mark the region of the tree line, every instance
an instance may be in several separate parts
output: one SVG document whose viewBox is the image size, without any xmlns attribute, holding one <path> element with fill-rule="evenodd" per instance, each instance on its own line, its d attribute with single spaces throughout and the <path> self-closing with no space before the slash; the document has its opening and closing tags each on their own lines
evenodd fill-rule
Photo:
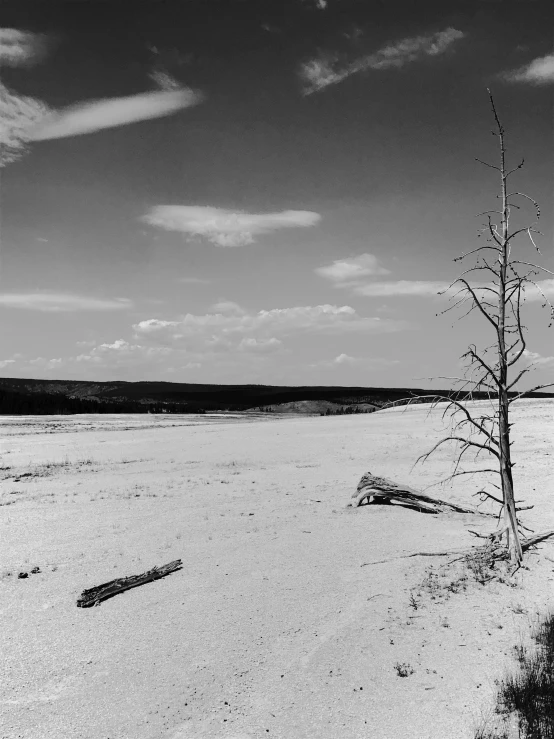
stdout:
<svg viewBox="0 0 554 739">
<path fill-rule="evenodd" d="M 43 393 L 26 394 L 17 392 L 0 390 L 0 415 L 60 415 L 83 414 L 114 414 L 137 413 L 205 413 L 204 409 L 188 405 L 154 402 L 142 402 L 107 400 L 86 399 Z"/>
</svg>

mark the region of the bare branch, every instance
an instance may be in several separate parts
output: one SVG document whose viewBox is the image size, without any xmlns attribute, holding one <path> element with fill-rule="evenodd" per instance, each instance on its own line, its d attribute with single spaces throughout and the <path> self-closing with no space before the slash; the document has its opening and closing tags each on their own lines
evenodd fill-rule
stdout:
<svg viewBox="0 0 554 739">
<path fill-rule="evenodd" d="M 494 165 L 492 165 L 478 158 L 475 158 L 475 162 L 476 161 L 486 166 L 494 169 L 498 171 L 500 171 L 500 168 Z"/>
<path fill-rule="evenodd" d="M 511 260 L 511 264 L 519 264 L 528 266 L 533 267 L 533 268 L 547 273 L 554 276 L 554 272 L 540 265 L 538 265 L 524 261 L 518 260 Z"/>
<path fill-rule="evenodd" d="M 493 380 L 497 386 L 500 386 L 500 382 L 496 374 L 487 364 L 476 352 L 473 347 L 469 347 L 468 351 L 461 358 L 469 356 L 481 366 L 488 374 Z"/>
<path fill-rule="evenodd" d="M 469 256 L 484 250 L 493 250 L 499 253 L 499 247 L 487 245 L 484 245 L 477 248 L 466 253 L 462 254 L 452 260 L 455 262 L 460 261 Z"/>
<path fill-rule="evenodd" d="M 545 388 L 554 386 L 554 382 L 546 383 L 547 384 L 538 385 L 528 391 L 524 391 L 509 399 L 509 404 L 510 404 L 523 397 L 527 396 L 540 390 Z"/>
<path fill-rule="evenodd" d="M 506 176 L 506 179 L 512 174 L 520 169 L 524 166 L 524 159 L 523 157 L 519 165 L 506 173 L 505 178 Z"/>
<path fill-rule="evenodd" d="M 505 198 L 509 198 L 517 195 L 527 199 L 535 206 L 537 216 L 537 220 L 539 220 L 541 215 L 540 210 L 539 204 L 532 198 L 526 194 L 518 191 L 508 193 Z"/>
<path fill-rule="evenodd" d="M 455 282 L 461 281 L 471 295 L 475 303 L 478 308 L 488 321 L 492 324 L 496 331 L 498 331 L 498 325 L 493 319 L 485 310 L 482 306 L 480 301 L 473 289 L 466 280 L 462 278 L 458 278 Z"/>
<path fill-rule="evenodd" d="M 504 505 L 502 500 L 499 499 L 486 491 L 482 490 L 475 493 L 474 492 L 474 496 L 479 496 L 482 502 L 483 502 L 488 499 L 492 499 L 493 500 L 497 503 L 502 506 Z"/>
<path fill-rule="evenodd" d="M 471 447 L 480 449 L 481 451 L 485 450 L 500 459 L 500 454 L 493 448 L 487 445 L 462 437 L 452 435 L 443 438 L 428 452 L 418 457 L 416 461 L 416 465 L 421 460 L 426 461 L 431 454 L 443 444 L 449 441 L 458 441 L 463 445 L 462 454 Z"/>
</svg>

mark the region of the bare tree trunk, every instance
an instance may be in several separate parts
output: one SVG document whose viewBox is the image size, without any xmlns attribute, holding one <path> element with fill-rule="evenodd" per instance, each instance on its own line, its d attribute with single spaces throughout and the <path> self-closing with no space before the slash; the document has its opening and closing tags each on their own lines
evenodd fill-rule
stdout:
<svg viewBox="0 0 554 739">
<path fill-rule="evenodd" d="M 509 228 L 510 212 L 507 193 L 507 178 L 505 156 L 504 130 L 499 120 L 492 96 L 491 102 L 498 130 L 501 158 L 500 166 L 502 209 L 502 222 L 501 249 L 499 255 L 498 322 L 497 326 L 498 348 L 498 421 L 501 483 L 504 508 L 503 513 L 506 541 L 512 563 L 518 567 L 523 557 L 519 534 L 515 504 L 512 472 L 509 413 L 508 378 L 509 357 L 506 342 L 507 272 L 510 259 Z"/>
</svg>

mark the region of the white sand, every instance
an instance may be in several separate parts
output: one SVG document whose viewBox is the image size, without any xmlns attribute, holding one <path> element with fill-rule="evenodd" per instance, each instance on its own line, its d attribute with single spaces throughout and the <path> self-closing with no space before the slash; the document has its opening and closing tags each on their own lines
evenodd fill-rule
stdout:
<svg viewBox="0 0 554 739">
<path fill-rule="evenodd" d="M 356 416 L 248 420 L 158 417 L 4 419 L 1 481 L 0 646 L 4 668 L 0 701 L 1 739 L 166 739 L 275 737 L 281 739 L 470 739 L 481 720 L 493 707 L 495 681 L 513 661 L 510 651 L 552 599 L 554 543 L 526 560 L 531 569 L 516 576 L 516 586 L 476 584 L 442 602 L 422 599 L 417 610 L 410 607 L 410 591 L 445 558 L 395 558 L 412 552 L 450 549 L 475 543 L 467 528 L 488 532 L 494 528 L 494 519 L 452 514 L 433 517 L 391 505 L 344 509 L 362 474 L 367 471 L 423 488 L 451 471 L 447 448 L 411 472 L 412 463 L 440 437 L 439 424 L 423 407 Z M 553 481 L 554 401 L 524 401 L 514 410 L 517 495 L 536 507 L 524 514 L 524 522 L 536 529 L 554 528 Z M 117 596 L 93 609 L 75 607 L 80 591 L 116 577 L 135 574 L 177 558 L 184 560 L 182 571 Z M 479 481 L 464 479 L 427 493 L 471 505 Z M 407 678 L 398 677 L 394 663 L 409 663 L 415 671 Z M 42 571 L 20 580 L 16 574 L 36 566 Z M 13 475 L 34 470 L 40 474 L 14 481 Z M 65 466 L 39 467 L 44 463 L 67 461 Z M 384 563 L 361 567 L 362 563 L 390 559 Z"/>
</svg>

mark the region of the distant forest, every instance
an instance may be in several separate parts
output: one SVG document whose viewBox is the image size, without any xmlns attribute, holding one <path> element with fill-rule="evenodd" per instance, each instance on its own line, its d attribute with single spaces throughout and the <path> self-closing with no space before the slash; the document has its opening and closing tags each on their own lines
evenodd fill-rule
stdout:
<svg viewBox="0 0 554 739">
<path fill-rule="evenodd" d="M 198 407 L 190 408 L 183 405 L 155 402 L 114 401 L 94 399 L 83 399 L 44 393 L 26 394 L 15 392 L 0 390 L 0 415 L 58 415 L 81 414 L 118 414 L 141 413 L 205 413 L 204 409 Z"/>
<path fill-rule="evenodd" d="M 436 394 L 464 400 L 468 395 L 460 391 L 407 388 L 382 388 L 327 386 L 301 386 L 297 387 L 252 385 L 216 385 L 141 381 L 137 382 L 114 381 L 104 382 L 49 380 L 14 378 L 0 378 L 0 415 L 47 415 L 93 413 L 109 414 L 126 413 L 201 413 L 217 411 L 239 412 L 254 409 L 265 410 L 269 407 L 276 412 L 286 411 L 285 404 L 308 401 L 304 410 L 297 408 L 294 412 L 331 415 L 335 414 L 368 412 L 368 405 L 377 410 L 397 403 L 416 402 L 430 402 Z M 554 397 L 554 393 L 534 393 L 533 397 Z M 487 398 L 487 393 L 473 393 L 473 399 Z M 332 404 L 329 414 L 324 404 Z"/>
</svg>

